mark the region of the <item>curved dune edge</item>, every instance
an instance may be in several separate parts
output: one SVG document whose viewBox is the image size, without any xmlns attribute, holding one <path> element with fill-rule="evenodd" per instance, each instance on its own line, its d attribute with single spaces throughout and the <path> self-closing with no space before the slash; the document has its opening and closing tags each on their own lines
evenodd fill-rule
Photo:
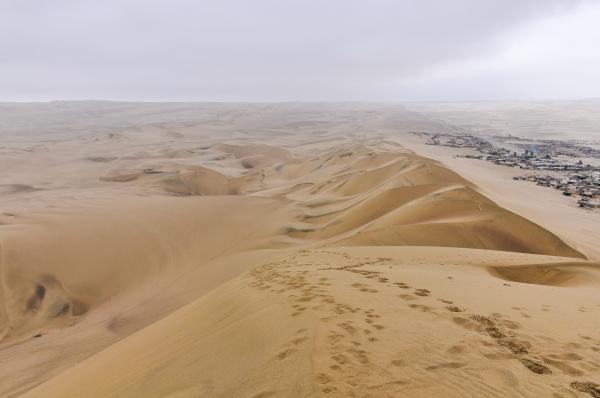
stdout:
<svg viewBox="0 0 600 398">
<path fill-rule="evenodd" d="M 492 275 L 508 281 L 529 284 L 566 287 L 589 286 L 595 286 L 600 282 L 596 271 L 600 266 L 597 262 L 563 262 L 554 264 L 550 263 L 534 264 L 511 266 L 489 267 L 488 269 Z"/>
<path fill-rule="evenodd" d="M 386 328 L 375 328 L 360 339 L 347 341 L 353 348 L 332 353 L 341 360 L 316 374 L 311 364 L 326 363 L 321 354 L 337 343 L 323 336 L 320 325 L 331 315 L 352 314 L 351 324 L 329 328 L 327 333 L 356 335 L 357 297 L 374 293 L 371 311 L 395 311 L 398 303 L 407 304 L 406 313 L 391 314 L 390 322 L 431 327 L 428 323 L 436 310 L 449 316 L 434 317 L 442 329 L 459 325 L 452 333 L 457 339 L 468 330 L 489 335 L 468 317 L 460 321 L 448 308 L 414 302 L 432 294 L 404 293 L 403 281 L 390 282 L 406 267 L 410 278 L 421 278 L 444 291 L 453 290 L 436 279 L 453 284 L 447 269 L 464 274 L 471 290 L 490 298 L 489 285 L 503 289 L 529 285 L 533 291 L 557 287 L 586 289 L 597 284 L 597 264 L 583 261 L 586 257 L 551 232 L 504 209 L 477 192 L 474 185 L 436 162 L 407 151 L 360 144 L 303 156 L 269 146 L 214 145 L 213 150 L 227 154 L 228 172 L 207 166 L 172 164 L 128 174 L 113 170 L 101 183 L 137 193 L 116 204 L 106 200 L 61 214 L 35 216 L 2 228 L 0 250 L 1 266 L 0 351 L 14 366 L 1 369 L 0 395 L 19 394 L 43 382 L 31 395 L 81 396 L 87 383 L 90 396 L 258 396 L 348 394 L 331 373 L 353 363 L 344 373 L 344 380 L 364 373 L 365 379 L 348 384 L 371 386 L 360 394 L 420 392 L 405 386 L 410 373 L 395 381 L 388 371 L 399 359 L 374 355 L 377 371 L 363 373 L 364 345 L 386 340 L 391 347 L 404 347 L 394 335 L 366 336 Z M 314 284 L 305 284 L 302 271 L 277 289 L 258 275 L 264 271 L 279 281 L 290 263 L 295 267 L 310 266 Z M 475 297 L 456 292 L 465 304 L 474 306 L 472 315 L 498 313 L 494 303 L 480 309 Z M 443 364 L 428 364 L 424 370 L 460 371 L 465 365 Z M 31 368 L 31 352 L 46 347 L 41 355 L 46 366 Z M 397 332 L 418 348 L 425 340 L 414 341 L 415 328 Z M 394 289 L 387 293 L 370 285 L 377 282 Z M 500 382 L 496 373 L 473 381 L 485 384 L 488 377 Z M 452 376 L 448 375 L 447 385 L 439 388 L 449 394 Z M 305 257 L 314 258 L 314 264 L 296 264 Z M 361 277 L 347 287 L 347 275 Z M 239 278 L 218 288 L 223 282 L 249 270 Z M 528 303 L 532 297 L 525 293 L 516 298 Z M 473 352 L 467 362 L 481 364 Z M 284 256 L 272 266 L 264 261 Z M 312 349 L 295 347 L 310 341 Z M 308 290 L 314 297 L 302 304 Z M 360 267 L 377 267 L 374 274 Z M 91 382 L 94 373 L 103 382 Z M 522 372 L 520 361 L 512 370 Z M 334 262 L 341 270 L 327 269 Z M 280 380 L 269 387 L 265 380 Z M 220 382 L 217 373 L 228 373 Z M 434 291 L 423 285 L 414 288 Z M 502 351 L 495 355 L 508 360 Z M 428 336 L 435 341 L 442 335 Z"/>
</svg>

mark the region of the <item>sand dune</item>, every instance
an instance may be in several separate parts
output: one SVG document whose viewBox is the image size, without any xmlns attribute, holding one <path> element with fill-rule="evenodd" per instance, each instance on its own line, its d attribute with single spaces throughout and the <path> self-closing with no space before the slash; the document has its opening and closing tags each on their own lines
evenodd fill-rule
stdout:
<svg viewBox="0 0 600 398">
<path fill-rule="evenodd" d="M 2 150 L 24 161 L 16 165 L 1 157 L 0 162 L 9 166 L 0 196 L 0 396 L 57 397 L 321 397 L 414 397 L 597 396 L 600 380 L 599 289 L 600 265 L 592 252 L 574 248 L 562 238 L 569 231 L 551 231 L 495 203 L 479 187 L 442 164 L 401 147 L 401 139 L 347 132 L 347 125 L 371 118 L 352 107 L 339 119 L 340 129 L 323 135 L 336 111 L 324 107 L 318 112 L 290 103 L 294 116 L 283 117 L 267 105 L 246 110 L 213 104 L 200 123 L 191 123 L 186 104 L 172 108 L 178 125 L 161 122 L 139 128 L 120 120 L 119 127 L 75 139 Z M 395 125 L 396 118 L 375 116 L 373 126 Z M 280 139 L 279 129 L 301 132 Z M 215 139 L 220 131 L 229 131 L 231 139 Z M 240 133 L 240 124 L 255 132 Z M 249 115 L 255 113 L 264 119 L 259 123 Z M 68 156 L 77 148 L 76 161 Z M 204 125 L 206 134 L 195 131 Z"/>
<path fill-rule="evenodd" d="M 569 287 L 543 298 L 527 284 L 505 284 L 503 279 L 488 276 L 481 264 L 503 263 L 505 267 L 541 260 L 539 256 L 473 250 L 429 248 L 399 247 L 378 249 L 357 247 L 350 249 L 317 250 L 303 251 L 257 267 L 156 323 L 101 352 L 30 392 L 25 396 L 216 396 L 262 397 L 269 396 L 516 396 L 521 395 L 546 396 L 549 390 L 564 394 L 570 393 L 572 380 L 584 380 L 599 369 L 594 348 L 598 343 L 596 325 L 587 313 L 576 310 L 595 311 L 583 297 L 567 305 L 561 299 L 570 296 Z M 545 330 L 558 315 L 578 324 L 578 330 L 565 333 Z M 579 262 L 578 266 L 598 276 L 598 265 Z M 498 300 L 475 300 L 482 296 L 495 296 Z M 547 261 L 573 261 L 547 257 Z"/>
</svg>

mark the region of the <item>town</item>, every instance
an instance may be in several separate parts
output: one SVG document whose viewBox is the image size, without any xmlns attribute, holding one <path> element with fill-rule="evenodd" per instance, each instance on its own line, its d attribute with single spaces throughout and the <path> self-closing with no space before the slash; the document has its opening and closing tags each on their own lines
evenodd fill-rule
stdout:
<svg viewBox="0 0 600 398">
<path fill-rule="evenodd" d="M 472 149 L 475 154 L 456 155 L 461 157 L 484 160 L 500 165 L 534 171 L 530 174 L 516 176 L 512 179 L 535 182 L 539 186 L 550 187 L 562 191 L 563 195 L 575 198 L 580 207 L 589 209 L 600 208 L 600 166 L 586 164 L 580 159 L 576 161 L 572 158 L 595 158 L 600 159 L 600 150 L 583 145 L 577 142 L 553 140 L 534 141 L 512 136 L 494 136 L 492 140 L 507 144 L 511 149 L 496 145 L 489 140 L 469 134 L 442 134 L 414 133 L 427 139 L 426 144 Z"/>
</svg>

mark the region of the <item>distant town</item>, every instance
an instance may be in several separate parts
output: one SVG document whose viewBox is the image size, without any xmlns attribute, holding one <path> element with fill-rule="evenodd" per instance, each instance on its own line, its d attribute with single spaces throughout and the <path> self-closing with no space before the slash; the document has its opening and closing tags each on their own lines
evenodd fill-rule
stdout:
<svg viewBox="0 0 600 398">
<path fill-rule="evenodd" d="M 572 141 L 546 140 L 534 140 L 511 136 L 495 136 L 489 140 L 469 134 L 448 133 L 444 134 L 414 133 L 425 138 L 428 145 L 437 145 L 450 147 L 471 149 L 476 153 L 472 154 L 458 155 L 467 158 L 480 159 L 500 165 L 534 171 L 530 174 L 516 176 L 512 179 L 534 182 L 538 185 L 553 188 L 562 191 L 563 195 L 573 197 L 580 207 L 589 209 L 600 208 L 600 166 L 585 164 L 582 159 L 600 159 L 600 150 L 587 146 L 583 143 Z M 508 145 L 511 149 L 504 147 Z"/>
</svg>

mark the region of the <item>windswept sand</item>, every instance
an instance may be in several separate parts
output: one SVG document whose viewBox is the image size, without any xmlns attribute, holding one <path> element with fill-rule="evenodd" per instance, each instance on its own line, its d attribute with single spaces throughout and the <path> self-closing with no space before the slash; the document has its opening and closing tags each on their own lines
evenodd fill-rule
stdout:
<svg viewBox="0 0 600 398">
<path fill-rule="evenodd" d="M 110 104 L 90 104 L 100 115 L 102 131 L 81 135 L 49 131 L 46 140 L 5 137 L 0 148 L 2 187 L 0 198 L 0 395 L 36 397 L 368 397 L 546 397 L 600 397 L 600 297 L 600 265 L 590 236 L 580 243 L 575 226 L 562 229 L 530 220 L 524 207 L 502 207 L 502 190 L 492 193 L 439 162 L 402 147 L 405 137 L 394 126 L 441 128 L 408 112 L 351 105 L 330 108 L 291 104 L 279 106 L 173 105 L 165 110 L 171 121 L 160 123 L 152 117 L 160 107 L 126 106 L 114 115 Z M 99 116 L 91 113 L 75 127 L 85 129 Z M 58 115 L 84 105 L 67 103 Z M 125 113 L 148 123 L 123 121 Z"/>
</svg>

